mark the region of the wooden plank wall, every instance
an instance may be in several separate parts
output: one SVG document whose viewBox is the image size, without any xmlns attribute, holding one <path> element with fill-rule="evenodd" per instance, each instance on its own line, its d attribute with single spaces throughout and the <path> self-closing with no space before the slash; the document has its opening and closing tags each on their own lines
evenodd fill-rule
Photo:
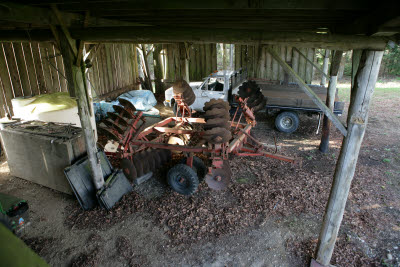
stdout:
<svg viewBox="0 0 400 267">
<path fill-rule="evenodd" d="M 284 71 L 278 64 L 276 60 L 272 59 L 271 55 L 267 53 L 265 47 L 245 45 L 235 45 L 235 69 L 243 68 L 247 68 L 250 77 L 271 80 L 276 80 L 283 81 L 284 77 Z M 307 84 L 311 84 L 313 76 L 313 66 L 305 60 L 305 58 L 301 56 L 289 46 L 277 46 L 275 45 L 271 47 L 275 49 L 282 59 L 292 64 L 292 67 Z M 315 48 L 300 48 L 299 50 L 312 61 L 315 62 Z M 288 82 L 293 82 L 290 78 Z"/>
<path fill-rule="evenodd" d="M 189 56 L 189 77 L 191 81 L 201 81 L 205 77 L 212 73 L 213 71 L 217 70 L 217 51 L 216 44 L 195 44 L 190 47 Z"/>
<path fill-rule="evenodd" d="M 137 58 L 135 61 L 135 52 L 136 46 L 133 44 L 119 44 L 107 43 L 98 45 L 90 54 L 88 58 L 92 61 L 92 66 L 88 71 L 88 77 L 90 84 L 100 99 L 114 98 L 118 95 L 128 91 L 133 90 L 138 88 L 137 79 L 138 78 L 137 69 Z M 89 49 L 88 44 L 85 49 Z"/>
<path fill-rule="evenodd" d="M 189 81 L 200 81 L 211 73 L 217 69 L 217 54 L 216 44 L 193 44 L 188 47 L 189 51 L 188 55 L 189 65 Z M 176 77 L 180 75 L 180 66 L 179 62 L 181 55 L 177 44 L 163 44 L 164 56 L 164 62 L 166 62 L 164 70 L 165 75 L 165 79 L 169 81 L 174 81 Z"/>
<path fill-rule="evenodd" d="M 65 78 L 63 59 L 58 50 L 53 43 L 47 42 L 36 42 L 26 43 L 14 42 L 12 43 L 0 43 L 0 116 L 4 117 L 7 112 L 12 113 L 11 99 L 18 97 L 23 97 L 42 94 L 68 91 L 67 82 Z M 92 87 L 100 98 L 116 97 L 114 95 L 137 88 L 136 80 L 137 76 L 137 62 L 134 58 L 134 44 L 103 44 L 99 46 L 97 51 L 89 56 L 93 66 L 88 71 L 88 78 Z"/>
</svg>

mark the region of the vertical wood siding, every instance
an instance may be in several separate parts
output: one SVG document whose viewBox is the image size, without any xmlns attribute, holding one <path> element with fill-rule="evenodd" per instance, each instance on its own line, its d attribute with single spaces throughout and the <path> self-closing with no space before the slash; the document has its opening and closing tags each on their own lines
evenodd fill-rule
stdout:
<svg viewBox="0 0 400 267">
<path fill-rule="evenodd" d="M 4 117 L 7 113 L 12 111 L 11 99 L 18 97 L 25 97 L 49 93 L 64 92 L 68 92 L 68 86 L 65 76 L 63 59 L 57 47 L 51 42 L 34 42 L 28 43 L 14 42 L 12 43 L 0 43 L 0 116 Z M 113 97 L 128 90 L 137 89 L 136 78 L 136 72 L 137 66 L 132 65 L 138 61 L 134 59 L 134 49 L 136 49 L 133 44 L 100 44 L 89 56 L 93 66 L 88 69 L 88 80 L 99 98 Z M 90 49 L 87 44 L 86 49 Z"/>
</svg>

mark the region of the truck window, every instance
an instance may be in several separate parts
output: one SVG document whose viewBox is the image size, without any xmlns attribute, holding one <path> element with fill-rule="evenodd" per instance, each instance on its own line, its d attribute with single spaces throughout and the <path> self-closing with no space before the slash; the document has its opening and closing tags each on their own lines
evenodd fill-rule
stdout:
<svg viewBox="0 0 400 267">
<path fill-rule="evenodd" d="M 223 91 L 224 87 L 224 83 L 223 79 L 219 78 L 211 78 L 202 86 L 201 90 L 218 91 Z"/>
</svg>

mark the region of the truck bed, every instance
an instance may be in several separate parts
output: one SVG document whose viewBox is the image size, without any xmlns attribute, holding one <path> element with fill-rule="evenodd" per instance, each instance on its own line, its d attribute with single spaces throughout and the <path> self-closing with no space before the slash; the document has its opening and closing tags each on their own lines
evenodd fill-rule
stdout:
<svg viewBox="0 0 400 267">
<path fill-rule="evenodd" d="M 264 96 L 267 97 L 267 106 L 280 106 L 300 108 L 311 109 L 319 109 L 317 105 L 303 92 L 297 84 L 282 85 L 276 84 L 259 84 L 260 89 L 261 89 Z M 309 85 L 310 87 L 318 96 L 324 103 L 326 100 L 327 88 L 322 86 L 314 85 Z M 336 93 L 335 102 L 339 101 Z"/>
</svg>

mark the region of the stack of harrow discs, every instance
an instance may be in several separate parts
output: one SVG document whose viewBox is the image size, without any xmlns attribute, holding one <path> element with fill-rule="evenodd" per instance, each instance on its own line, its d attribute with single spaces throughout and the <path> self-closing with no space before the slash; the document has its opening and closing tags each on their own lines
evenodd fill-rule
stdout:
<svg viewBox="0 0 400 267">
<path fill-rule="evenodd" d="M 206 111 L 204 115 L 205 122 L 204 127 L 205 131 L 203 137 L 208 143 L 213 144 L 219 144 L 224 143 L 229 141 L 232 137 L 230 130 L 230 125 L 229 121 L 230 117 L 229 112 L 230 106 L 226 101 L 219 99 L 211 99 L 210 101 L 206 102 L 203 109 Z"/>
<path fill-rule="evenodd" d="M 127 178 L 132 182 L 133 182 L 139 178 L 142 177 L 151 172 L 153 172 L 160 167 L 171 160 L 171 151 L 164 149 L 148 149 L 133 155 L 132 160 L 124 157 L 121 161 L 120 166 L 124 173 Z"/>
<path fill-rule="evenodd" d="M 114 104 L 113 108 L 115 112 L 107 112 L 108 118 L 102 121 L 102 122 L 106 127 L 99 125 L 98 129 L 103 135 L 107 136 L 110 140 L 120 141 L 124 139 L 126 133 L 128 128 L 131 127 L 131 122 L 135 117 L 135 112 L 136 110 L 133 104 L 129 101 L 121 98 L 117 100 L 123 106 L 115 105 Z"/>
<path fill-rule="evenodd" d="M 265 107 L 267 100 L 262 93 L 260 89 L 254 81 L 247 81 L 249 82 L 245 82 L 239 87 L 239 91 L 238 93 L 241 98 L 246 99 L 247 97 L 247 106 L 253 109 L 254 114 L 255 113 L 261 110 Z"/>
<path fill-rule="evenodd" d="M 182 94 L 182 101 L 188 105 L 189 106 L 193 104 L 196 98 L 194 93 L 192 89 L 188 83 L 184 80 L 177 80 L 173 85 L 173 91 L 174 95 L 181 94 Z"/>
</svg>

